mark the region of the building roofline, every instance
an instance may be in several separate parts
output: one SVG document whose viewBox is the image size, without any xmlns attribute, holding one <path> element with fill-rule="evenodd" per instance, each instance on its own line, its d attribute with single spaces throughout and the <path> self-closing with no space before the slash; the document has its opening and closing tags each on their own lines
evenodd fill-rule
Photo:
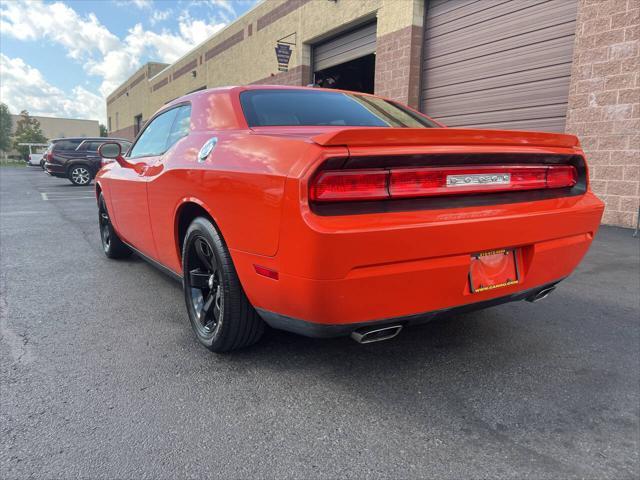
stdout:
<svg viewBox="0 0 640 480">
<path fill-rule="evenodd" d="M 105 97 L 105 101 L 109 101 L 114 94 L 118 92 L 122 88 L 131 80 L 131 78 L 136 76 L 137 74 L 150 65 L 170 65 L 163 62 L 153 61 L 148 61 L 143 64 L 130 75 L 109 94 Z"/>
<path fill-rule="evenodd" d="M 147 77 L 147 81 L 151 81 L 173 67 L 178 63 L 190 55 L 205 44 L 217 36 L 222 34 L 267 1 L 268 0 L 258 0 L 255 5 L 221 29 L 214 33 L 182 55 L 182 56 L 170 63 L 163 69 L 151 77 Z M 166 62 L 148 61 L 131 75 L 108 95 L 106 97 L 107 101 L 121 88 L 143 67 L 151 63 L 162 64 Z"/>
<path fill-rule="evenodd" d="M 44 118 L 58 120 L 82 121 L 100 123 L 99 120 L 87 119 L 76 118 L 60 117 L 44 115 L 30 114 L 29 113 L 29 117 L 34 118 Z M 16 117 L 20 117 L 21 115 L 20 113 L 16 114 L 10 113 L 10 116 Z"/>
</svg>

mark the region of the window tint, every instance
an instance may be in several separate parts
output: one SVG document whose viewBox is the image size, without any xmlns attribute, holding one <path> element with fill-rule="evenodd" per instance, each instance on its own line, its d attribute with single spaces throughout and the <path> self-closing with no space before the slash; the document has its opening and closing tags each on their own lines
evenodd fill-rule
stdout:
<svg viewBox="0 0 640 480">
<path fill-rule="evenodd" d="M 173 127 L 169 136 L 166 147 L 168 149 L 181 138 L 189 134 L 190 128 L 190 122 L 191 106 L 187 105 L 177 108 L 178 112 L 174 121 Z"/>
<path fill-rule="evenodd" d="M 54 149 L 55 151 L 66 150 L 75 150 L 79 145 L 82 141 L 83 140 L 60 140 L 54 144 Z"/>
<path fill-rule="evenodd" d="M 131 157 L 139 157 L 160 155 L 166 151 L 167 140 L 172 126 L 178 110 L 176 107 L 157 116 L 144 130 L 133 147 L 129 155 Z"/>
<path fill-rule="evenodd" d="M 419 128 L 438 127 L 435 123 L 397 104 L 375 97 L 337 92 L 306 90 L 253 90 L 243 92 L 240 97 L 243 111 L 249 126 L 354 126 L 377 127 L 408 127 Z"/>
<path fill-rule="evenodd" d="M 93 141 L 91 142 L 86 142 L 83 146 L 83 150 L 84 150 L 90 153 L 94 153 L 98 151 L 98 147 L 104 142 Z"/>
<path fill-rule="evenodd" d="M 124 155 L 127 151 L 128 151 L 131 146 L 131 142 L 121 141 L 119 142 L 118 142 L 121 146 L 121 150 Z"/>
</svg>

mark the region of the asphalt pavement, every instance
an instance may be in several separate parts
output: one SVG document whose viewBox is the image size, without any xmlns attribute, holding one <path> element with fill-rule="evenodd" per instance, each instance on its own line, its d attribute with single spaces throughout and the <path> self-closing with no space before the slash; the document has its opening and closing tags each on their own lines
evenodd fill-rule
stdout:
<svg viewBox="0 0 640 480">
<path fill-rule="evenodd" d="M 640 474 L 640 284 L 639 243 L 628 230 L 603 226 L 581 268 L 544 301 L 534 304 L 519 302 L 454 317 L 402 332 L 395 340 L 362 346 L 349 339 L 317 340 L 271 330 L 256 347 L 218 356 L 199 346 L 189 326 L 180 285 L 140 259 L 110 261 L 101 252 L 93 187 L 75 187 L 65 180 L 47 177 L 39 168 L 0 168 L 0 478 L 17 478 L 311 478 L 638 478 Z"/>
</svg>

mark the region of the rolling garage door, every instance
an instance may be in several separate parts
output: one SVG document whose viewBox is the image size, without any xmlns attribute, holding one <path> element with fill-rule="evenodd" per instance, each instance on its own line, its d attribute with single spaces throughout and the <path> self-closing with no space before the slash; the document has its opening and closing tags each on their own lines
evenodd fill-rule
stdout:
<svg viewBox="0 0 640 480">
<path fill-rule="evenodd" d="M 421 107 L 424 112 L 450 126 L 456 127 L 537 130 L 564 132 L 576 24 L 577 0 L 427 0 L 427 15 L 425 30 L 421 100 Z"/>
<path fill-rule="evenodd" d="M 376 45 L 376 23 L 374 22 L 331 39 L 314 47 L 313 51 L 314 71 L 315 72 L 337 65 L 371 54 L 375 53 Z"/>
</svg>

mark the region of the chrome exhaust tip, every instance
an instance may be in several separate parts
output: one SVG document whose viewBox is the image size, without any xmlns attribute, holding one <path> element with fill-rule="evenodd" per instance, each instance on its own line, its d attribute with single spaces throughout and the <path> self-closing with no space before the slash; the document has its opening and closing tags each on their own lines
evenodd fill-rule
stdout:
<svg viewBox="0 0 640 480">
<path fill-rule="evenodd" d="M 532 303 L 541 300 L 545 298 L 553 292 L 556 288 L 557 287 L 553 286 L 544 289 L 529 297 L 525 300 Z"/>
<path fill-rule="evenodd" d="M 379 327 L 368 327 L 351 332 L 351 338 L 360 344 L 364 344 L 387 340 L 391 339 L 399 334 L 403 327 L 402 325 L 391 325 L 393 326 Z"/>
</svg>

